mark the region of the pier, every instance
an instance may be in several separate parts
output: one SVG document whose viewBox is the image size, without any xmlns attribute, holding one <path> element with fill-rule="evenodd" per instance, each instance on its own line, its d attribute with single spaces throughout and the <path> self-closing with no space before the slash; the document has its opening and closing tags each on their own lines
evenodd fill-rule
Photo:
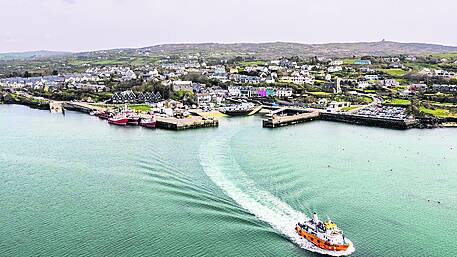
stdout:
<svg viewBox="0 0 457 257">
<path fill-rule="evenodd" d="M 181 130 L 194 128 L 211 127 L 216 127 L 220 124 L 219 123 L 217 119 L 210 118 L 206 119 L 198 116 L 192 116 L 194 117 L 180 119 L 172 117 L 157 117 L 156 120 L 156 127 L 159 128 L 171 130 Z"/>
<path fill-rule="evenodd" d="M 103 108 L 85 103 L 81 102 L 65 102 L 63 105 L 65 109 L 86 113 L 89 113 L 93 111 L 99 111 L 105 108 Z"/>
<path fill-rule="evenodd" d="M 63 113 L 64 111 L 63 102 L 55 101 L 50 101 L 49 104 L 50 109 L 51 113 Z"/>
<path fill-rule="evenodd" d="M 263 127 L 270 128 L 274 128 L 301 123 L 314 120 L 319 118 L 319 112 L 315 111 L 310 112 L 305 110 L 282 108 L 277 110 L 273 111 L 268 115 L 271 116 L 263 120 Z"/>
<path fill-rule="evenodd" d="M 385 128 L 400 129 L 408 129 L 417 126 L 418 122 L 416 119 L 401 119 L 385 118 L 366 116 L 352 114 L 346 113 L 330 113 L 322 112 L 320 116 L 321 120 L 333 121 L 349 123 L 361 125 L 381 127 Z"/>
</svg>

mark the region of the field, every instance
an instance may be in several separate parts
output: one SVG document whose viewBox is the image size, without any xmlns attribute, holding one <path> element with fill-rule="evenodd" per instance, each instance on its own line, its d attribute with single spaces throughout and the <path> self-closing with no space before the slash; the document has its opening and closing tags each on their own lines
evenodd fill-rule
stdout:
<svg viewBox="0 0 457 257">
<path fill-rule="evenodd" d="M 399 68 L 393 68 L 391 69 L 384 69 L 380 70 L 382 71 L 388 74 L 388 75 L 398 77 L 403 76 L 408 72 L 404 70 Z"/>
<path fill-rule="evenodd" d="M 329 96 L 333 94 L 326 92 L 325 92 L 308 92 L 309 94 L 317 96 Z"/>
<path fill-rule="evenodd" d="M 147 112 L 151 110 L 151 107 L 149 105 L 139 104 L 137 105 L 130 105 L 128 106 L 129 108 L 135 110 L 133 111 L 142 112 Z"/>
<path fill-rule="evenodd" d="M 357 59 L 343 59 L 343 64 L 350 65 L 354 64 L 354 61 Z"/>
<path fill-rule="evenodd" d="M 264 65 L 265 63 L 266 62 L 261 60 L 258 60 L 254 61 L 241 61 L 239 64 L 243 66 L 247 66 L 260 65 Z"/>
<path fill-rule="evenodd" d="M 407 106 L 411 104 L 411 102 L 410 100 L 394 98 L 393 99 L 389 99 L 384 102 L 384 104 L 388 105 L 403 106 Z"/>
<path fill-rule="evenodd" d="M 430 54 L 434 57 L 450 59 L 457 59 L 457 52 L 451 52 L 449 53 L 438 53 Z"/>
<path fill-rule="evenodd" d="M 457 118 L 457 113 L 453 113 L 448 110 L 444 109 L 429 109 L 424 107 L 420 107 L 420 112 L 431 115 L 436 117 L 443 118 Z"/>
<path fill-rule="evenodd" d="M 343 111 L 349 111 L 360 107 L 361 106 L 353 105 L 355 106 L 351 106 L 342 108 Z"/>
</svg>

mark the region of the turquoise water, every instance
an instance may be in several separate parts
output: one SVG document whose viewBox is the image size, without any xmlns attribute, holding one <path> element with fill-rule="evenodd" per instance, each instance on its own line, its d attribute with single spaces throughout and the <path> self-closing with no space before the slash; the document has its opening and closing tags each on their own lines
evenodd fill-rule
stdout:
<svg viewBox="0 0 457 257">
<path fill-rule="evenodd" d="M 457 249 L 454 244 L 457 228 L 457 131 L 453 129 L 418 130 L 399 131 L 319 121 L 271 130 L 261 128 L 260 117 L 222 119 L 219 128 L 213 128 L 175 132 L 171 131 L 115 127 L 88 115 L 71 112 L 64 116 L 20 106 L 0 105 L 0 256 L 320 256 L 299 248 L 289 239 L 288 223 L 296 214 L 318 212 L 322 218 L 331 217 L 355 244 L 356 251 L 352 256 L 457 256 Z"/>
</svg>

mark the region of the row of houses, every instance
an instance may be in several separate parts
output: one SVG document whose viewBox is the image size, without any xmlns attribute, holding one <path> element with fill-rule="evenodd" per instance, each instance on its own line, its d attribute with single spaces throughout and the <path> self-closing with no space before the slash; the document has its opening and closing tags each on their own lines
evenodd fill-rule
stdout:
<svg viewBox="0 0 457 257">
<path fill-rule="evenodd" d="M 233 97 L 245 97 L 249 98 L 254 97 L 271 97 L 284 98 L 291 97 L 293 94 L 293 90 L 290 88 L 268 87 L 263 87 L 243 86 L 232 86 L 228 88 L 228 96 Z"/>
<path fill-rule="evenodd" d="M 151 92 L 139 93 L 135 93 L 132 91 L 125 91 L 121 92 L 115 92 L 109 102 L 117 104 L 132 103 L 155 103 L 160 101 L 163 100 L 161 95 L 158 91 L 157 93 Z"/>
</svg>

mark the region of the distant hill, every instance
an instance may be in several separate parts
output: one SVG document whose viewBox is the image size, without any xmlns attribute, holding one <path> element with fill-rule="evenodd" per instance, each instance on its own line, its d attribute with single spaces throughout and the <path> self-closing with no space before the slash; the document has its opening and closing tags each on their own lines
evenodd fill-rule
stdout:
<svg viewBox="0 0 457 257">
<path fill-rule="evenodd" d="M 32 59 L 49 58 L 47 57 L 63 56 L 71 54 L 72 53 L 66 52 L 50 51 L 42 50 L 40 51 L 36 51 L 20 52 L 4 53 L 0 53 L 0 60 L 19 60 Z"/>
<path fill-rule="evenodd" d="M 294 56 L 307 57 L 317 56 L 324 57 L 346 57 L 372 55 L 379 56 L 384 56 L 404 54 L 409 55 L 421 55 L 451 53 L 457 53 L 457 47 L 433 44 L 417 43 L 403 43 L 388 41 L 382 41 L 378 42 L 339 43 L 317 44 L 306 44 L 281 42 L 267 43 L 242 43 L 226 44 L 212 43 L 190 44 L 168 44 L 139 48 L 116 49 L 88 52 L 74 53 L 63 52 L 43 51 L 16 53 L 8 53 L 0 54 L 0 61 L 40 59 L 46 60 L 47 59 L 51 60 L 57 57 L 70 60 L 96 60 L 100 63 L 111 63 L 103 60 L 116 60 L 117 64 L 125 63 L 132 59 L 140 57 L 148 57 L 146 58 L 169 56 L 173 55 L 182 56 L 199 53 L 202 56 L 208 58 L 232 58 L 238 56 L 250 56 L 254 58 L 265 59 L 269 59 Z"/>
<path fill-rule="evenodd" d="M 355 55 L 359 56 L 368 55 L 375 55 L 380 56 L 404 54 L 419 55 L 434 53 L 442 53 L 457 52 L 457 47 L 433 44 L 415 43 L 401 43 L 389 41 L 381 41 L 379 42 L 341 43 L 317 44 L 283 43 L 285 42 L 267 43 L 248 43 L 226 44 L 209 43 L 201 44 L 174 44 L 160 45 L 137 49 L 137 51 L 143 51 L 151 53 L 162 54 L 166 53 L 171 54 L 178 54 L 199 52 L 203 54 L 216 56 L 217 55 L 223 56 L 254 55 L 260 58 L 272 58 L 294 56 L 308 57 L 313 56 L 346 57 Z"/>
</svg>

